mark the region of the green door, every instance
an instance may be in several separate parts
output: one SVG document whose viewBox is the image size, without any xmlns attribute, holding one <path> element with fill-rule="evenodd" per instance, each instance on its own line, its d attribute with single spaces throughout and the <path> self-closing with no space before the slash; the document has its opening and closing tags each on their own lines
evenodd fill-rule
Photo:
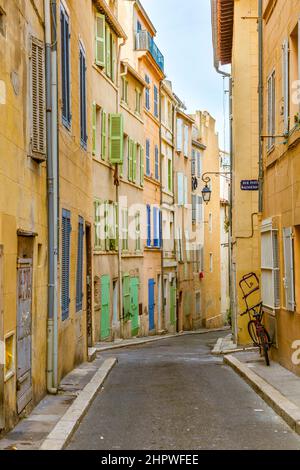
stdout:
<svg viewBox="0 0 300 470">
<path fill-rule="evenodd" d="M 176 287 L 175 287 L 171 285 L 170 288 L 170 323 L 171 325 L 175 325 L 176 323 Z"/>
<path fill-rule="evenodd" d="M 101 279 L 101 319 L 100 323 L 101 327 L 101 340 L 107 339 L 110 335 L 110 276 L 102 276 Z"/>
<path fill-rule="evenodd" d="M 136 336 L 138 334 L 139 328 L 139 295 L 138 297 L 139 289 L 139 279 L 137 278 L 131 278 L 130 281 L 130 294 L 131 324 L 132 336 Z"/>
</svg>

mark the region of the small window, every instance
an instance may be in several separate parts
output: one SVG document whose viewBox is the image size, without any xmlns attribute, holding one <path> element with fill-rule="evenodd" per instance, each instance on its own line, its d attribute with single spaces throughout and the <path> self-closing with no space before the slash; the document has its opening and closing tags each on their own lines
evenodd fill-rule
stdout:
<svg viewBox="0 0 300 470">
<path fill-rule="evenodd" d="M 150 157 L 150 141 L 148 138 L 146 141 L 146 175 L 149 176 L 150 176 L 151 172 Z"/>
<path fill-rule="evenodd" d="M 102 131 L 101 122 L 101 109 L 95 102 L 93 105 L 93 140 L 92 144 L 93 148 L 93 154 L 96 158 L 100 159 L 101 153 L 101 135 Z"/>
<path fill-rule="evenodd" d="M 86 109 L 87 105 L 86 100 L 86 58 L 84 49 L 81 43 L 80 45 L 80 127 L 81 145 L 85 150 L 87 147 L 87 114 Z"/>
<path fill-rule="evenodd" d="M 136 97 L 135 112 L 140 115 L 141 115 L 141 101 L 142 95 L 140 90 L 136 89 Z"/>
<path fill-rule="evenodd" d="M 122 77 L 122 98 L 121 96 L 122 101 L 128 105 L 128 82 L 125 77 Z"/>
<path fill-rule="evenodd" d="M 6 37 L 6 15 L 4 11 L 3 11 L 0 6 L 0 34 L 5 37 Z"/>
</svg>

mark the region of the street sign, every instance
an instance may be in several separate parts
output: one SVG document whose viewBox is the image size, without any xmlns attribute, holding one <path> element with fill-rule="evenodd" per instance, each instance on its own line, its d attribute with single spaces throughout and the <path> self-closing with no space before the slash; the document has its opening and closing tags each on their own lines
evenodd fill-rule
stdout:
<svg viewBox="0 0 300 470">
<path fill-rule="evenodd" d="M 241 183 L 241 190 L 244 191 L 258 191 L 259 189 L 259 181 L 257 180 L 242 180 Z"/>
</svg>

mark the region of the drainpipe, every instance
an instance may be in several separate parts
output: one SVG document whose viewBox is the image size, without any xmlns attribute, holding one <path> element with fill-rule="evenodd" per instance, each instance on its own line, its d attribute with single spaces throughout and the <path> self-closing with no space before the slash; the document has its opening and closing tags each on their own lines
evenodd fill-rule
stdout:
<svg viewBox="0 0 300 470">
<path fill-rule="evenodd" d="M 123 338 L 123 296 L 122 273 L 122 249 L 120 235 L 120 198 L 119 187 L 120 183 L 119 174 L 119 167 L 116 163 L 115 170 L 115 178 L 116 194 L 117 214 L 118 232 L 119 230 L 118 239 L 119 237 L 118 250 L 118 293 L 119 291 L 118 299 L 118 303 L 120 323 L 120 337 Z M 118 114 L 120 110 L 120 105 L 119 107 L 120 99 L 120 92 L 119 92 L 121 84 L 120 81 L 122 75 L 120 72 L 121 48 L 125 45 L 126 41 L 124 38 L 123 41 L 119 46 L 117 61 L 116 82 L 117 82 L 116 103 L 116 113 Z M 127 67 L 126 69 L 126 75 L 127 73 Z"/>
<path fill-rule="evenodd" d="M 44 0 L 45 22 L 46 64 L 46 108 L 47 140 L 47 192 L 48 214 L 48 309 L 47 332 L 47 389 L 49 394 L 57 394 L 57 211 L 56 207 L 57 201 L 55 174 L 56 172 L 57 150 L 57 123 L 55 115 L 57 110 L 57 107 L 54 101 L 56 80 L 52 80 L 56 74 L 56 69 L 53 70 L 54 62 L 51 40 L 51 17 L 50 0 Z M 51 9 L 55 2 L 51 0 Z"/>
<path fill-rule="evenodd" d="M 263 141 L 261 137 L 263 133 L 263 16 L 263 9 L 262 0 L 259 0 L 258 5 L 258 31 L 259 53 L 259 109 L 259 212 L 261 213 L 263 210 L 263 185 L 264 181 L 263 160 Z"/>
</svg>

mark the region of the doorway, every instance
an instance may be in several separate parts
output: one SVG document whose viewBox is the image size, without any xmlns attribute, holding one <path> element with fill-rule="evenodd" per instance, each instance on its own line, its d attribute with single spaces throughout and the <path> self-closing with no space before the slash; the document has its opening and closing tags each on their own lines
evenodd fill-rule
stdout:
<svg viewBox="0 0 300 470">
<path fill-rule="evenodd" d="M 149 330 L 150 332 L 154 330 L 155 328 L 155 321 L 154 317 L 155 305 L 155 300 L 154 302 L 155 296 L 155 280 L 153 279 L 149 279 L 148 282 L 148 301 L 149 321 Z"/>
<path fill-rule="evenodd" d="M 92 311 L 92 259 L 91 236 L 91 228 L 90 224 L 86 224 L 85 228 L 86 238 L 86 311 L 87 333 L 87 348 L 92 347 L 93 345 L 93 334 Z"/>
</svg>

